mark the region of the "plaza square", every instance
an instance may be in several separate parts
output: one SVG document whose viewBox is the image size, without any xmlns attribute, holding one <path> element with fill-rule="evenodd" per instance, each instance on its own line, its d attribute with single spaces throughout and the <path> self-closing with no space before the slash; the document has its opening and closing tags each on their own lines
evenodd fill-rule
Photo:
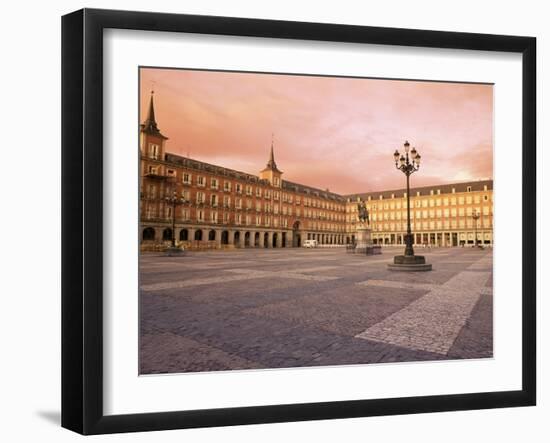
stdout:
<svg viewBox="0 0 550 443">
<path fill-rule="evenodd" d="M 492 251 L 469 248 L 426 248 L 421 251 L 434 266 L 431 272 L 397 273 L 386 268 L 400 249 L 387 247 L 381 255 L 367 256 L 348 253 L 343 247 L 307 249 L 281 249 L 190 252 L 182 257 L 168 257 L 158 254 L 142 254 L 140 261 L 140 374 L 211 371 L 240 369 L 280 368 L 492 357 Z"/>
</svg>

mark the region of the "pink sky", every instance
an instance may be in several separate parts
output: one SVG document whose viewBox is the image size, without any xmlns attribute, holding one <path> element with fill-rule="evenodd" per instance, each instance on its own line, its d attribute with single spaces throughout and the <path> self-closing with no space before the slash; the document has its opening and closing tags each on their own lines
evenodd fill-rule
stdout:
<svg viewBox="0 0 550 443">
<path fill-rule="evenodd" d="M 421 170 L 412 176 L 411 186 L 427 185 L 492 178 L 493 158 L 492 153 L 493 89 L 491 85 L 382 80 L 156 69 L 141 69 L 141 121 L 145 120 L 151 89 L 154 84 L 156 120 L 161 131 L 168 138 L 166 151 L 256 175 L 267 163 L 273 132 L 276 162 L 285 179 L 343 194 L 402 188 L 405 184 L 405 176 L 394 168 L 393 152 L 407 140 L 422 154 Z"/>
</svg>

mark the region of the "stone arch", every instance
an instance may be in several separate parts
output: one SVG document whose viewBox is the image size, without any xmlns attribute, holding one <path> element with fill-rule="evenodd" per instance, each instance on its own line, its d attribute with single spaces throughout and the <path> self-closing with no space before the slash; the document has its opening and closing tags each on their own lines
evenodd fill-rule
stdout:
<svg viewBox="0 0 550 443">
<path fill-rule="evenodd" d="M 244 245 L 245 247 L 249 247 L 251 246 L 250 241 L 251 236 L 250 232 L 246 231 L 244 237 Z"/>
<path fill-rule="evenodd" d="M 209 229 L 208 236 L 208 240 L 210 241 L 214 241 L 216 236 L 216 234 L 215 230 L 211 229 L 210 231 Z"/>
<path fill-rule="evenodd" d="M 260 243 L 260 233 L 258 232 L 256 232 L 254 236 L 254 247 L 259 247 Z"/>
<path fill-rule="evenodd" d="M 203 235 L 203 233 L 201 229 L 198 229 L 195 233 L 194 239 L 197 241 L 202 241 Z"/>
<path fill-rule="evenodd" d="M 229 244 L 229 232 L 227 231 L 223 231 L 221 237 L 221 242 L 224 246 L 225 245 Z"/>
<path fill-rule="evenodd" d="M 235 247 L 240 247 L 240 232 L 238 231 L 236 231 L 234 235 L 234 243 Z"/>
<path fill-rule="evenodd" d="M 188 229 L 182 229 L 179 234 L 179 240 L 182 241 L 188 241 L 189 237 Z"/>
<path fill-rule="evenodd" d="M 276 233 L 273 233 L 272 242 L 272 247 L 275 248 L 277 247 L 278 233 L 274 232 Z"/>
<path fill-rule="evenodd" d="M 164 241 L 171 241 L 172 239 L 172 229 L 170 228 L 166 228 L 163 230 L 162 239 Z"/>
<path fill-rule="evenodd" d="M 266 231 L 266 233 L 264 233 L 264 248 L 268 248 L 269 246 L 269 235 Z"/>
<path fill-rule="evenodd" d="M 148 227 L 143 230 L 142 237 L 143 240 L 154 240 L 155 238 L 155 229 L 151 227 Z"/>
</svg>

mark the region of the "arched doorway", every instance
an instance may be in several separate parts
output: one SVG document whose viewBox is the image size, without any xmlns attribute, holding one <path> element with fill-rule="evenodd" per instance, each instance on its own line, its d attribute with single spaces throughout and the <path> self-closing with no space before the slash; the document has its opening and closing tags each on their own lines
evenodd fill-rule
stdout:
<svg viewBox="0 0 550 443">
<path fill-rule="evenodd" d="M 143 229 L 142 239 L 145 240 L 154 240 L 155 238 L 155 232 L 154 228 L 150 227 Z"/>
<path fill-rule="evenodd" d="M 223 245 L 227 245 L 229 242 L 229 235 L 228 231 L 223 231 L 221 237 L 221 242 Z"/>
<path fill-rule="evenodd" d="M 240 247 L 240 233 L 238 230 L 234 235 L 234 243 L 235 247 Z"/>
<path fill-rule="evenodd" d="M 260 233 L 258 232 L 256 232 L 254 238 L 254 245 L 255 247 L 259 247 L 260 243 Z"/>
<path fill-rule="evenodd" d="M 203 230 L 199 229 L 195 232 L 195 237 L 193 238 L 197 241 L 202 241 L 202 231 Z"/>
<path fill-rule="evenodd" d="M 188 239 L 188 230 L 186 229 L 182 229 L 180 232 L 179 237 L 180 241 L 187 241 Z"/>
<path fill-rule="evenodd" d="M 244 238 L 245 243 L 245 247 L 250 247 L 250 232 L 246 232 Z"/>
<path fill-rule="evenodd" d="M 210 230 L 208 234 L 208 240 L 210 241 L 214 241 L 215 239 L 216 234 L 215 230 Z"/>
<path fill-rule="evenodd" d="M 272 247 L 275 248 L 277 247 L 278 234 L 277 233 L 273 233 L 272 242 Z"/>
<path fill-rule="evenodd" d="M 163 231 L 163 235 L 162 237 L 163 241 L 171 241 L 172 239 L 172 229 L 170 228 L 165 228 Z"/>
<path fill-rule="evenodd" d="M 283 248 L 286 247 L 286 232 L 283 232 L 282 235 L 282 246 Z"/>
<path fill-rule="evenodd" d="M 264 248 L 268 248 L 269 246 L 269 235 L 266 231 L 266 233 L 264 233 Z"/>
</svg>

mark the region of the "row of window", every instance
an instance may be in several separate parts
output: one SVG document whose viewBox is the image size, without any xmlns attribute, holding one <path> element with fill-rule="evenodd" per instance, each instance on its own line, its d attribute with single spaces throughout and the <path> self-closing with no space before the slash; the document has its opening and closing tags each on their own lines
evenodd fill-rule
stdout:
<svg viewBox="0 0 550 443">
<path fill-rule="evenodd" d="M 280 211 L 283 215 L 291 215 L 302 216 L 302 208 L 285 205 L 273 204 L 270 202 L 264 202 L 257 200 L 245 199 L 234 197 L 234 209 L 254 209 L 258 212 L 273 212 L 277 215 Z M 226 195 L 220 195 L 213 193 L 208 195 L 205 191 L 196 191 L 194 194 L 194 202 L 197 204 L 207 204 L 213 207 L 222 206 L 227 209 L 232 208 L 232 196 Z M 303 216 L 310 218 L 319 218 L 334 221 L 344 222 L 344 215 L 330 212 L 304 209 Z M 190 190 L 184 189 L 180 195 L 183 203 L 192 201 L 192 194 Z M 149 185 L 145 197 L 148 199 L 154 199 L 156 194 L 156 185 Z M 172 196 L 170 189 L 167 187 L 165 191 L 167 196 Z"/>
<path fill-rule="evenodd" d="M 302 197 L 291 193 L 281 192 L 260 187 L 254 187 L 251 185 L 245 185 L 226 180 L 223 180 L 223 184 L 217 177 L 209 177 L 199 175 L 195 177 L 195 182 L 193 182 L 193 174 L 184 171 L 182 177 L 182 183 L 186 185 L 191 185 L 196 184 L 197 187 L 208 187 L 213 190 L 219 191 L 232 192 L 234 188 L 235 193 L 262 198 L 278 200 L 280 199 L 284 202 L 299 205 L 302 203 Z M 341 211 L 345 210 L 343 205 L 321 199 L 303 197 L 304 205 L 328 210 Z M 148 173 L 152 175 L 160 175 L 160 166 L 148 165 Z M 176 177 L 176 171 L 172 169 L 167 169 L 167 176 Z"/>
<path fill-rule="evenodd" d="M 439 229 L 450 229 L 465 228 L 474 229 L 474 222 L 470 219 L 462 220 L 426 221 L 421 221 L 411 222 L 411 228 L 414 232 L 416 230 Z M 373 232 L 388 231 L 393 231 L 406 232 L 407 226 L 405 222 L 401 223 L 372 223 L 370 226 Z M 477 224 L 477 228 L 484 228 L 489 229 L 493 227 L 491 219 L 485 219 L 481 221 L 482 222 Z"/>
<path fill-rule="evenodd" d="M 486 216 L 492 215 L 492 208 L 488 206 L 474 208 L 470 207 L 451 208 L 433 210 L 415 210 L 411 211 L 411 219 L 416 218 L 416 219 L 458 217 L 471 217 L 474 212 Z M 370 218 L 372 221 L 383 220 L 406 220 L 407 216 L 406 210 L 401 212 L 391 212 L 375 213 L 371 214 Z M 358 217 L 354 214 L 346 217 L 346 222 L 358 222 Z"/>
<path fill-rule="evenodd" d="M 441 189 L 437 189 L 434 191 L 433 189 L 429 191 L 431 196 L 436 195 L 441 195 Z M 467 186 L 465 192 L 470 193 L 470 192 L 474 192 L 472 186 Z M 367 196 L 367 201 L 375 200 L 376 199 L 371 196 Z M 392 193 L 390 197 L 391 199 L 398 198 L 402 198 L 400 197 L 396 197 L 396 195 Z M 456 193 L 456 188 L 453 187 L 451 190 L 451 193 L 454 194 Z M 420 191 L 416 191 L 416 197 L 422 196 Z M 382 194 L 378 196 L 378 200 L 384 200 L 384 198 Z M 483 187 L 483 191 L 488 191 L 488 187 L 489 186 L 485 185 Z M 403 194 L 403 198 L 407 198 L 407 194 L 405 191 Z M 347 201 L 352 202 L 351 198 Z M 360 198 L 358 196 L 357 200 L 358 202 Z M 413 197 L 412 194 L 411 197 Z"/>
<path fill-rule="evenodd" d="M 482 196 L 478 193 L 473 196 L 467 195 L 468 196 L 450 197 L 431 199 L 413 199 L 410 206 L 415 208 L 426 207 L 451 206 L 469 204 L 478 204 L 492 201 L 489 195 L 486 194 Z M 367 204 L 367 210 L 389 210 L 407 208 L 407 204 L 406 201 L 399 201 L 386 202 L 382 204 Z M 347 205 L 346 212 L 358 212 L 357 204 Z"/>
<path fill-rule="evenodd" d="M 180 208 L 178 218 L 182 221 L 190 221 L 227 224 L 232 223 L 239 225 L 260 226 L 289 228 L 289 219 L 284 217 L 277 217 L 266 215 L 233 214 L 226 212 L 221 212 L 214 210 L 209 210 L 197 209 L 194 213 L 192 218 L 190 208 Z M 309 222 L 308 227 L 315 230 L 321 230 L 344 231 L 344 227 L 340 225 L 317 222 Z M 145 219 L 154 219 L 158 217 L 157 208 L 153 205 L 146 205 L 145 212 Z M 166 207 L 164 210 L 164 217 L 168 219 L 172 218 L 172 207 Z"/>
</svg>

